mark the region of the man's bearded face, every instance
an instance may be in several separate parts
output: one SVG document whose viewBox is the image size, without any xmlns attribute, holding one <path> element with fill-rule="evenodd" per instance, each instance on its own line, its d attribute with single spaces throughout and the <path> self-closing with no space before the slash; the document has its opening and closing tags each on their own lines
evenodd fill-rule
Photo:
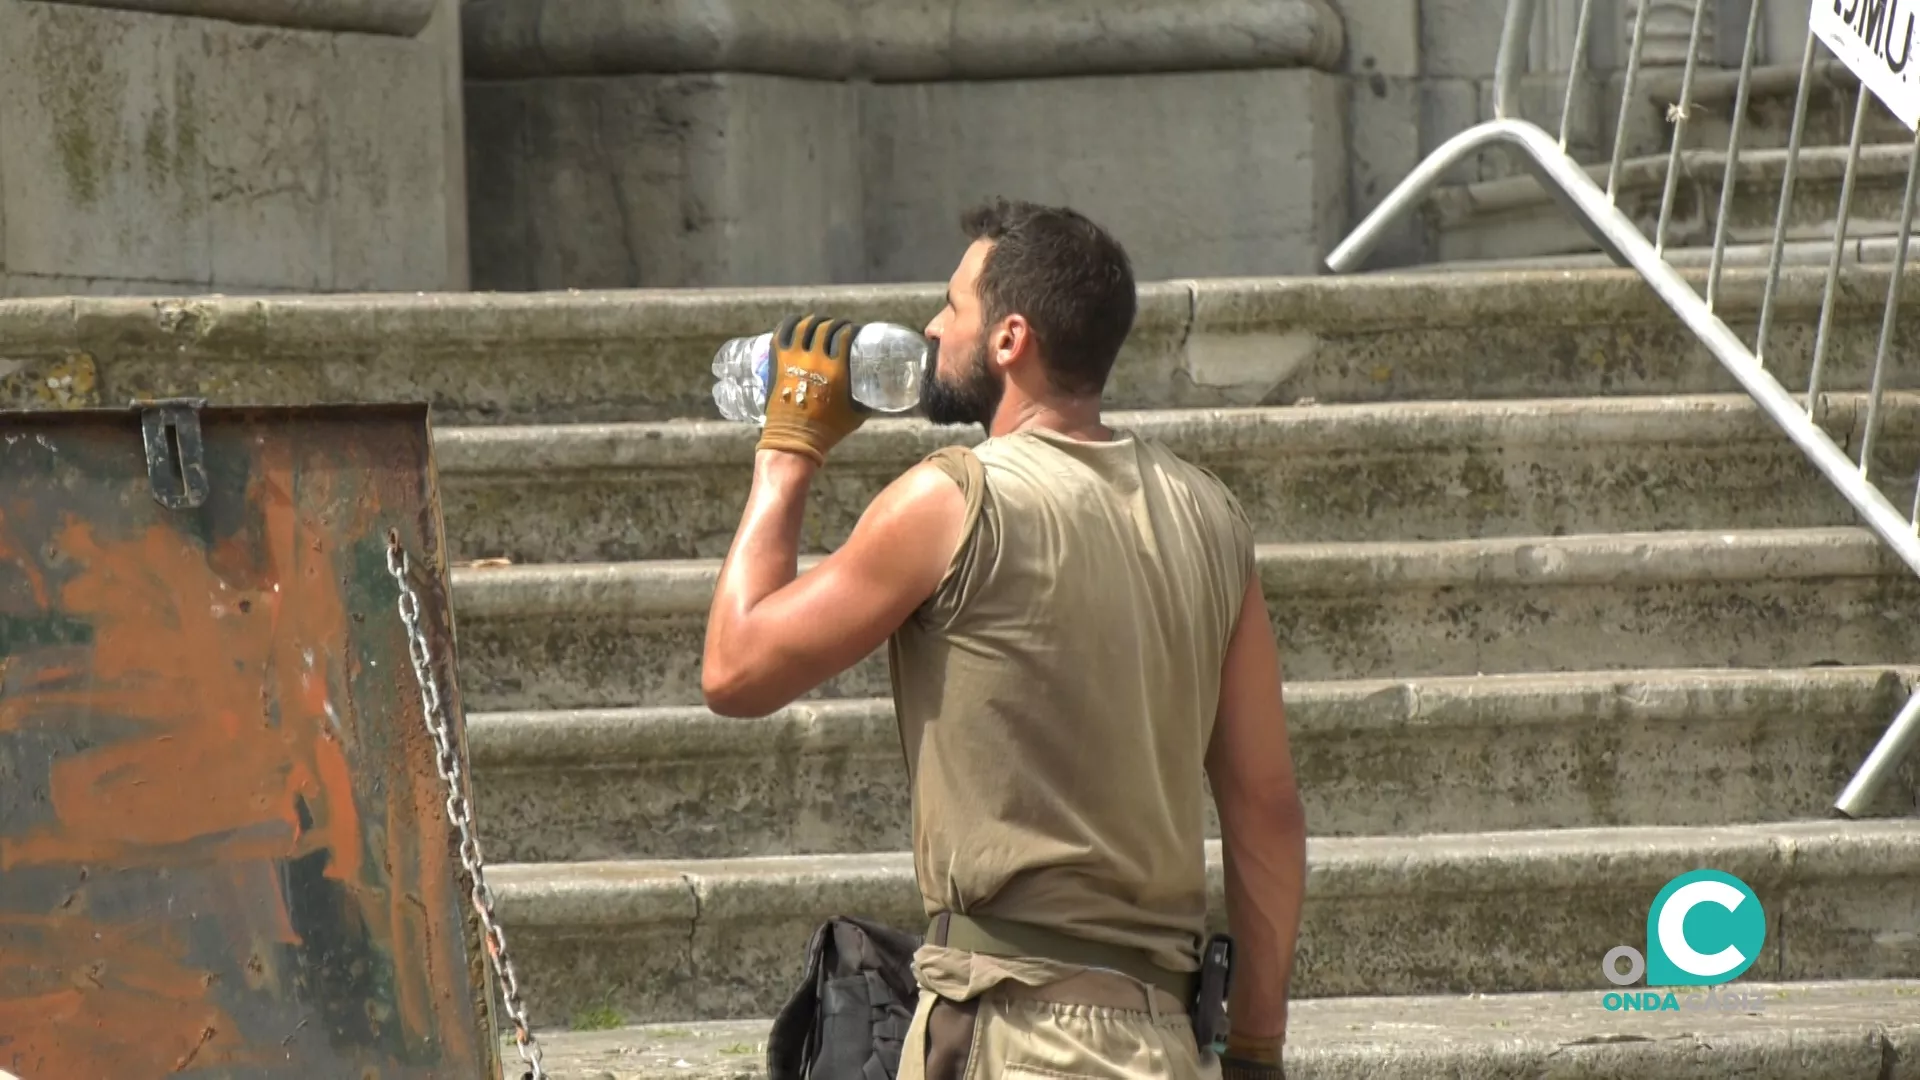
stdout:
<svg viewBox="0 0 1920 1080">
<path fill-rule="evenodd" d="M 922 382 L 921 406 L 927 419 L 938 425 L 976 423 L 990 432 L 993 418 L 1004 391 L 1004 384 L 995 377 L 989 366 L 985 340 L 977 340 L 973 349 L 963 358 L 956 358 L 951 372 L 942 360 L 944 350 L 940 340 L 936 338 L 931 341 L 930 363 L 933 369 Z"/>
</svg>

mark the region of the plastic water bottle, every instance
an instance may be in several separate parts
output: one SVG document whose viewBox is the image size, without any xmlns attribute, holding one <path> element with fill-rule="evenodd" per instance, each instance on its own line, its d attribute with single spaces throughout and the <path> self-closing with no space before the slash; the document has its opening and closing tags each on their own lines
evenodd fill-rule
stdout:
<svg viewBox="0 0 1920 1080">
<path fill-rule="evenodd" d="M 925 338 L 911 329 L 891 323 L 869 323 L 856 328 L 849 355 L 852 394 L 857 406 L 869 412 L 904 413 L 917 406 L 931 348 Z M 772 333 L 729 340 L 718 350 L 712 365 L 714 398 L 724 419 L 764 424 L 768 387 L 773 383 Z"/>
</svg>

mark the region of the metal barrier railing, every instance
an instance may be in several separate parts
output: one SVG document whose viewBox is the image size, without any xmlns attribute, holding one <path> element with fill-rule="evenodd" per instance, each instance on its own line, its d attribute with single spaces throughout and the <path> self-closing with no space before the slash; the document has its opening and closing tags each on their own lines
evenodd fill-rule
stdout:
<svg viewBox="0 0 1920 1080">
<path fill-rule="evenodd" d="M 1704 296 L 1684 280 L 1665 256 L 1702 38 L 1707 0 L 1696 0 L 1678 101 L 1668 109 L 1672 135 L 1659 214 L 1650 240 L 1616 205 L 1631 109 L 1640 73 L 1650 0 L 1639 2 L 1626 66 L 1620 111 L 1604 188 L 1567 153 L 1568 130 L 1593 20 L 1593 0 L 1580 0 L 1572 58 L 1557 138 L 1519 115 L 1519 91 L 1537 0 L 1508 0 L 1495 78 L 1495 117 L 1449 139 L 1416 167 L 1327 258 L 1327 266 L 1338 274 L 1356 269 L 1393 221 L 1411 212 L 1455 165 L 1484 148 L 1501 143 L 1521 153 L 1523 165 L 1575 215 L 1592 238 L 1616 263 L 1636 270 L 1909 568 L 1920 575 L 1920 477 L 1909 512 L 1898 511 L 1872 481 L 1871 462 L 1912 229 L 1916 181 L 1920 179 L 1920 134 L 1911 153 L 1869 394 L 1868 414 L 1857 463 L 1813 419 L 1830 339 L 1834 302 L 1871 94 L 1865 79 L 1859 84 L 1805 400 L 1796 400 L 1765 367 L 1816 54 L 1826 46 L 1809 31 L 1803 55 L 1757 330 L 1752 349 L 1713 311 L 1725 263 L 1729 210 L 1741 153 L 1764 0 L 1751 0 Z M 1920 734 L 1920 690 L 1915 690 L 1833 805 L 1842 815 L 1860 816 Z"/>
</svg>

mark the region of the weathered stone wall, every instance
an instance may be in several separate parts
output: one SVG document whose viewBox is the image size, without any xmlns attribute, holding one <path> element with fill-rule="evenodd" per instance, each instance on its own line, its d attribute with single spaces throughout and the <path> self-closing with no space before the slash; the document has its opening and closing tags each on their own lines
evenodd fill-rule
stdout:
<svg viewBox="0 0 1920 1080">
<path fill-rule="evenodd" d="M 475 284 L 487 288 L 755 285 L 940 279 L 964 245 L 956 219 L 965 206 L 996 194 L 1072 203 L 1116 228 L 1144 278 L 1312 272 L 1345 228 L 1348 196 L 1341 21 L 1324 0 L 1161 0 L 1123 5 L 990 0 L 938 5 L 890 0 L 810 0 L 772 5 L 715 0 L 654 4 L 607 0 L 536 6 L 518 0 L 477 0 L 465 8 Z"/>
<path fill-rule="evenodd" d="M 1324 253 L 1444 139 L 1493 114 L 1494 64 L 1507 0 L 945 0 L 571 0 L 330 0 L 0 0 L 0 295 L 462 289 L 512 289 L 849 283 L 939 279 L 962 245 L 954 220 L 963 207 L 995 193 L 1076 204 L 1117 228 L 1146 278 L 1319 273 Z M 1577 157 L 1604 159 L 1620 112 L 1619 81 L 1639 0 L 1591 0 L 1595 20 L 1568 140 Z M 1557 126 L 1579 0 L 1541 0 L 1521 92 L 1524 115 Z M 1643 63 L 1654 80 L 1684 59 L 1690 0 L 1653 0 Z M 1793 65 L 1800 58 L 1808 0 L 1781 0 L 1762 9 L 1761 63 Z M 1703 61 L 1735 63 L 1749 0 L 1708 0 Z M 1423 263 L 1443 254 L 1435 225 L 1411 215 L 1371 259 L 1374 267 Z M 1494 150 L 1451 171 L 1456 185 L 1511 176 L 1513 159 Z M 1653 93 L 1628 120 L 1635 154 L 1663 137 Z"/>
<path fill-rule="evenodd" d="M 85 4 L 0 0 L 0 295 L 307 292 L 465 288 L 467 276 L 457 0 L 357 0 L 325 6 L 288 0 L 118 0 Z"/>
<path fill-rule="evenodd" d="M 941 278 L 961 245 L 954 219 L 963 206 L 995 193 L 1071 203 L 1114 225 L 1146 278 L 1318 273 L 1325 253 L 1444 140 L 1494 115 L 1494 81 L 1506 0 L 1153 0 L 1035 4 L 1028 0 L 800 0 L 766 7 L 737 0 L 581 0 L 565 5 L 473 0 L 466 16 L 474 271 L 482 287 L 518 289 L 885 282 Z M 1638 0 L 1591 0 L 1592 22 L 1568 133 L 1570 150 L 1583 160 L 1604 160 L 1612 145 Z M 1540 0 L 1521 84 L 1522 115 L 1557 129 L 1581 0 Z M 1655 81 L 1685 62 L 1693 0 L 1650 0 L 1642 70 Z M 1738 65 L 1750 0 L 1705 0 L 1702 71 Z M 1808 0 L 1765 5 L 1759 63 L 1795 65 L 1800 57 Z M 1425 263 L 1444 254 L 1435 225 L 1410 214 L 1374 252 L 1372 267 Z M 1664 115 L 1652 90 L 1628 102 L 1631 154 L 1664 145 Z M 1445 181 L 1461 185 L 1514 175 L 1518 163 L 1497 148 L 1450 169 Z"/>
</svg>

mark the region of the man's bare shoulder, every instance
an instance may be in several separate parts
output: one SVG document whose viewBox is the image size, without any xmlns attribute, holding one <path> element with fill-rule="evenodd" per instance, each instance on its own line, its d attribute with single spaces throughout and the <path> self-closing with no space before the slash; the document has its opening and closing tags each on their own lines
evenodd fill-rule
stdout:
<svg viewBox="0 0 1920 1080">
<path fill-rule="evenodd" d="M 904 472 L 879 493 L 862 516 L 861 527 L 889 531 L 932 532 L 935 536 L 945 532 L 958 532 L 966 509 L 966 497 L 960 482 L 947 467 L 933 460 L 922 460 Z"/>
</svg>

